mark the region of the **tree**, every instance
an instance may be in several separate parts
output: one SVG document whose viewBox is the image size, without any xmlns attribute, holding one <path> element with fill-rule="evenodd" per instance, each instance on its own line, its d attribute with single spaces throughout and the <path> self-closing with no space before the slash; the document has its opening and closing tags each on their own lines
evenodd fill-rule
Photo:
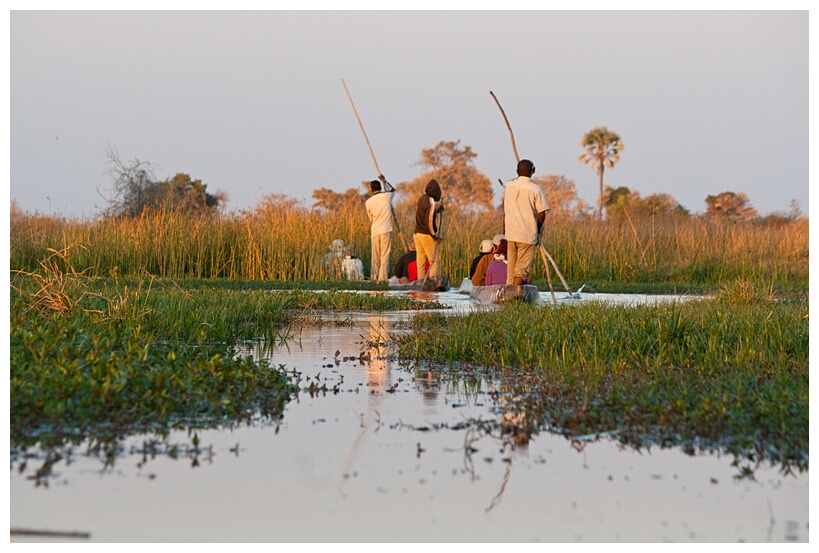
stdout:
<svg viewBox="0 0 819 553">
<path fill-rule="evenodd" d="M 707 210 L 705 215 L 707 216 L 732 220 L 747 220 L 757 215 L 757 211 L 749 204 L 749 200 L 746 194 L 742 193 L 727 192 L 723 192 L 715 196 L 711 195 L 706 197 Z"/>
<path fill-rule="evenodd" d="M 801 208 L 800 203 L 797 199 L 792 199 L 790 203 L 790 212 L 789 217 L 792 219 L 797 219 L 802 218 L 803 214 Z"/>
<path fill-rule="evenodd" d="M 580 144 L 587 150 L 580 156 L 579 160 L 591 166 L 600 177 L 599 215 L 602 219 L 602 214 L 604 199 L 604 184 L 603 176 L 605 167 L 613 168 L 615 163 L 619 162 L 620 151 L 624 148 L 619 135 L 605 127 L 597 127 L 586 133 Z"/>
<path fill-rule="evenodd" d="M 578 197 L 575 184 L 573 180 L 567 179 L 561 175 L 548 175 L 544 177 L 536 177 L 532 180 L 541 187 L 546 195 L 547 199 L 551 208 L 551 213 L 557 215 L 578 215 L 587 210 L 588 206 L 585 201 Z"/>
<path fill-rule="evenodd" d="M 437 180 L 442 190 L 446 208 L 464 212 L 473 212 L 492 208 L 494 193 L 489 178 L 477 170 L 473 164 L 477 154 L 468 146 L 460 147 L 460 141 L 441 141 L 435 147 L 422 150 L 420 159 L 417 164 L 425 168 L 426 172 L 408 183 L 401 183 L 396 186 L 396 190 L 404 198 L 403 209 L 411 209 L 417 200 L 424 192 L 424 188 L 431 179 Z"/>
<path fill-rule="evenodd" d="M 656 216 L 663 216 L 668 214 L 687 215 L 688 211 L 683 207 L 679 203 L 673 196 L 665 193 L 651 194 L 641 201 L 641 210 L 649 214 Z"/>
<path fill-rule="evenodd" d="M 20 208 L 16 199 L 12 199 L 10 206 L 10 224 L 14 225 L 14 224 L 19 222 L 25 219 L 27 215 L 24 210 Z"/>
<path fill-rule="evenodd" d="M 639 193 L 632 191 L 626 187 L 620 187 L 616 188 L 606 187 L 604 192 L 603 203 L 609 216 L 617 216 L 629 211 L 631 206 L 638 203 L 640 198 Z"/>
<path fill-rule="evenodd" d="M 171 180 L 156 183 L 156 205 L 191 214 L 202 215 L 215 212 L 219 206 L 226 203 L 227 195 L 223 192 L 218 192 L 211 194 L 207 192 L 207 185 L 202 183 L 200 179 L 193 179 L 186 173 L 177 173 Z"/>
<path fill-rule="evenodd" d="M 135 159 L 129 162 L 122 162 L 114 150 L 107 150 L 109 161 L 109 174 L 113 180 L 113 196 L 109 201 L 108 215 L 123 217 L 137 217 L 148 207 L 172 210 L 197 215 L 213 214 L 227 202 L 227 196 L 225 192 L 208 193 L 206 184 L 198 179 L 194 180 L 186 173 L 178 173 L 169 180 L 157 181 L 150 163 Z"/>
<path fill-rule="evenodd" d="M 689 213 L 671 195 L 663 193 L 655 194 L 642 198 L 637 191 L 633 191 L 626 187 L 619 187 L 614 189 L 606 186 L 604 194 L 604 202 L 607 214 L 614 217 L 623 215 L 634 216 L 647 216 L 660 217 L 673 214 L 683 216 Z"/>
<path fill-rule="evenodd" d="M 299 200 L 280 193 L 272 193 L 264 196 L 254 210 L 257 214 L 266 215 L 275 213 L 280 216 L 284 214 L 303 210 Z"/>
<path fill-rule="evenodd" d="M 365 193 L 360 192 L 355 188 L 351 188 L 342 193 L 336 192 L 327 188 L 321 188 L 314 190 L 312 196 L 315 201 L 312 208 L 314 209 L 328 213 L 343 211 L 350 208 L 363 208 L 367 198 L 367 192 L 371 191 L 369 182 L 362 183 L 366 191 Z"/>
<path fill-rule="evenodd" d="M 113 182 L 112 191 L 112 197 L 108 198 L 109 206 L 106 214 L 116 216 L 135 216 L 141 213 L 148 204 L 148 191 L 155 179 L 150 162 L 139 160 L 135 158 L 129 162 L 123 162 L 114 149 L 106 149 L 109 167 L 108 172 Z"/>
</svg>

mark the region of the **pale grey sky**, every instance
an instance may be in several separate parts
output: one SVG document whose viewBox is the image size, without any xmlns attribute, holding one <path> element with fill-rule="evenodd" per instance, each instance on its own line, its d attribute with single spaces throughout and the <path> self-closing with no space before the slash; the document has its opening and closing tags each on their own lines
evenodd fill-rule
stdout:
<svg viewBox="0 0 819 553">
<path fill-rule="evenodd" d="M 620 134 L 624 147 L 619 165 L 605 173 L 607 185 L 628 187 L 642 194 L 669 193 L 693 213 L 705 211 L 705 196 L 726 191 L 745 192 L 758 212 L 787 211 L 795 198 L 808 213 L 809 11 L 433 11 L 97 12 L 11 11 L 10 16 L 10 195 L 24 210 L 92 217 L 107 205 L 97 191 L 110 188 L 105 148 L 114 148 L 122 159 L 150 161 L 160 179 L 184 172 L 229 195 L 228 209 L 252 208 L 265 194 L 282 193 L 312 204 L 311 191 L 322 186 L 341 192 L 377 176 L 372 159 L 340 80 L 346 81 L 382 172 L 394 185 L 418 176 L 420 151 L 444 140 L 459 140 L 478 154 L 475 165 L 495 183 L 514 177 L 515 161 L 508 132 L 489 90 L 498 95 L 514 131 L 519 154 L 535 161 L 539 175 L 558 174 L 575 181 L 580 196 L 593 206 L 599 190 L 594 170 L 579 161 L 583 133 L 602 125 Z"/>
</svg>

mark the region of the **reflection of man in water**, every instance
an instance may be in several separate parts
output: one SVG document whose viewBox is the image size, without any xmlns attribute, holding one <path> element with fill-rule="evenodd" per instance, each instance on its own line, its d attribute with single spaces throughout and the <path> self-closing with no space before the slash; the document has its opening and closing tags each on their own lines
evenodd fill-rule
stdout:
<svg viewBox="0 0 819 553">
<path fill-rule="evenodd" d="M 366 367 L 368 379 L 368 385 L 371 396 L 375 395 L 379 396 L 385 390 L 389 374 L 387 357 L 388 353 L 387 342 L 389 338 L 389 331 L 390 325 L 389 320 L 378 315 L 372 315 L 369 317 L 370 323 L 370 328 L 365 336 L 368 350 L 368 359 Z"/>
<path fill-rule="evenodd" d="M 422 394 L 424 405 L 436 405 L 440 386 L 439 380 L 435 379 L 431 371 L 429 371 L 425 374 L 421 373 L 414 379 L 417 385 Z"/>
<path fill-rule="evenodd" d="M 379 414 L 377 410 L 381 403 L 382 396 L 387 389 L 389 378 L 388 344 L 390 324 L 389 319 L 377 314 L 369 315 L 370 327 L 365 336 L 366 358 L 364 365 L 367 376 L 368 410 L 361 418 L 361 428 L 349 452 L 342 471 L 342 478 L 339 484 L 338 493 L 342 493 L 345 481 L 353 466 L 359 450 L 374 421 L 378 425 Z M 374 431 L 378 430 L 377 426 Z"/>
<path fill-rule="evenodd" d="M 509 436 L 512 438 L 516 447 L 527 447 L 531 437 L 531 425 L 530 418 L 522 402 L 522 398 L 519 396 L 508 398 L 502 395 L 501 402 L 501 432 L 504 437 Z"/>
</svg>

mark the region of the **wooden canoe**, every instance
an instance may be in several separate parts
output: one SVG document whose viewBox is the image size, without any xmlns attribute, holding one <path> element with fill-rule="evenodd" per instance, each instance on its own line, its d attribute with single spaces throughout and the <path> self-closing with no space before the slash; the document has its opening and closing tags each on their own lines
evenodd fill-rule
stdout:
<svg viewBox="0 0 819 553">
<path fill-rule="evenodd" d="M 473 286 L 469 298 L 484 303 L 489 303 L 498 304 L 517 301 L 533 304 L 542 304 L 539 292 L 536 286 L 532 285 L 493 285 L 489 286 Z"/>
<path fill-rule="evenodd" d="M 427 278 L 425 282 L 421 279 L 405 284 L 397 284 L 389 283 L 389 288 L 396 290 L 410 290 L 436 292 L 445 292 L 450 290 L 450 281 L 448 275 L 437 275 L 437 276 Z"/>
<path fill-rule="evenodd" d="M 469 295 L 473 289 L 473 285 L 471 279 L 467 278 L 463 278 L 463 279 L 459 288 L 458 291 L 459 294 Z"/>
</svg>

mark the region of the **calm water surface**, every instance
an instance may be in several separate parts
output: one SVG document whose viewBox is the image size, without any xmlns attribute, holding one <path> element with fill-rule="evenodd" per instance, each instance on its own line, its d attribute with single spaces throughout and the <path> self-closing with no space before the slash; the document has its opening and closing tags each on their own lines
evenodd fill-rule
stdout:
<svg viewBox="0 0 819 553">
<path fill-rule="evenodd" d="M 402 332 L 412 314 L 334 314 L 348 325 L 322 325 L 303 329 L 288 346 L 250 352 L 301 374 L 303 388 L 313 383 L 329 391 L 313 395 L 303 392 L 289 404 L 279 425 L 260 424 L 198 433 L 200 452 L 147 457 L 127 451 L 142 444 L 142 438 L 129 439 L 112 467 L 105 468 L 101 459 L 77 453 L 69 462 L 56 462 L 53 477 L 39 481 L 33 477 L 42 462 L 12 463 L 10 478 L 10 527 L 14 529 L 88 532 L 89 538 L 72 541 L 126 542 L 203 541 L 259 542 L 601 542 L 808 542 L 809 474 L 783 475 L 778 467 L 760 466 L 752 479 L 739 479 L 731 457 L 705 453 L 689 456 L 677 449 L 626 450 L 609 438 L 575 442 L 544 432 L 517 443 L 499 434 L 496 423 L 504 419 L 504 397 L 498 394 L 497 383 L 457 384 L 391 361 L 382 342 L 390 332 Z M 466 298 L 444 293 L 438 299 L 462 310 L 475 308 Z M 653 301 L 658 298 L 605 296 L 595 298 L 608 301 Z M 168 441 L 190 445 L 191 437 L 182 431 L 169 436 Z M 12 537 L 12 541 L 42 541 L 46 538 Z"/>
</svg>

